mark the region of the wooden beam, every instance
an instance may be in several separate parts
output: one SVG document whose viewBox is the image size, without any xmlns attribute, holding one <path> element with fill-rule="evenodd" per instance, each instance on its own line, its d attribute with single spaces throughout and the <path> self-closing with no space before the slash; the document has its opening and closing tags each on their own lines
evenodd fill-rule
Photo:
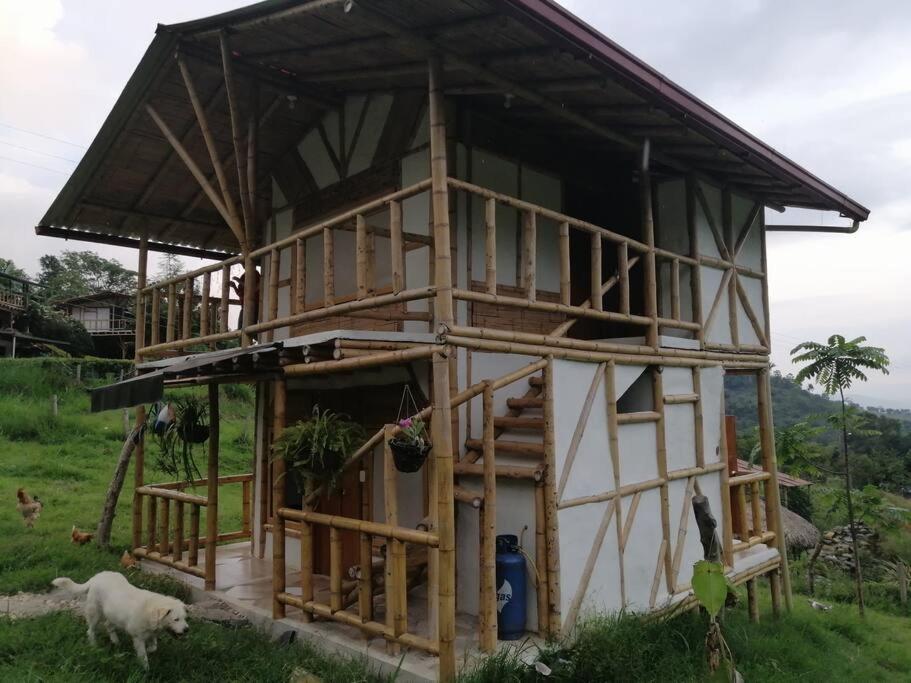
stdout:
<svg viewBox="0 0 911 683">
<path fill-rule="evenodd" d="M 241 202 L 245 237 L 242 243 L 242 250 L 246 252 L 250 247 L 246 237 L 251 233 L 253 223 L 252 214 L 247 187 L 247 180 L 244 167 L 243 143 L 241 129 L 240 112 L 238 102 L 238 94 L 234 78 L 233 59 L 226 31 L 220 31 L 219 36 L 219 44 L 223 67 L 226 93 L 231 124 L 232 136 L 238 181 L 239 194 Z"/>
</svg>

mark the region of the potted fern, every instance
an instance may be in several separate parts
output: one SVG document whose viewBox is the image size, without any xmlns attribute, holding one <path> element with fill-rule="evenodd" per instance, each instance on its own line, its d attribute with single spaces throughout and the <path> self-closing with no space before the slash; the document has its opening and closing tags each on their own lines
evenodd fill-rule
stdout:
<svg viewBox="0 0 911 683">
<path fill-rule="evenodd" d="M 293 473 L 300 489 L 305 479 L 311 478 L 328 485 L 330 491 L 337 488 L 347 457 L 365 438 L 363 428 L 345 415 L 326 410 L 322 411 L 315 405 L 310 419 L 298 422 L 284 429 L 272 446 L 274 457 L 283 459 L 289 472 Z"/>
<path fill-rule="evenodd" d="M 167 474 L 190 481 L 202 478 L 194 456 L 194 446 L 206 442 L 209 437 L 208 410 L 206 402 L 195 396 L 190 395 L 179 397 L 166 405 L 157 415 L 152 426 L 159 445 L 158 467 Z"/>
</svg>

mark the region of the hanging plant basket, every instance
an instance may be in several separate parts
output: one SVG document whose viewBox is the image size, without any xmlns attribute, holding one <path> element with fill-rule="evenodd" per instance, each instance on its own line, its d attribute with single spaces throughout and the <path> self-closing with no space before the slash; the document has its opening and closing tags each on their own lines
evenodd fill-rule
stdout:
<svg viewBox="0 0 911 683">
<path fill-rule="evenodd" d="M 200 444 L 208 440 L 210 433 L 208 425 L 196 424 L 190 424 L 186 425 L 182 425 L 179 428 L 181 439 L 187 443 Z"/>
<path fill-rule="evenodd" d="M 428 443 L 417 443 L 396 437 L 389 440 L 389 445 L 392 452 L 395 465 L 397 470 L 404 473 L 410 473 L 417 472 L 422 466 L 432 448 L 432 444 Z"/>
<path fill-rule="evenodd" d="M 178 397 L 162 406 L 153 409 L 154 418 L 150 415 L 150 421 L 159 446 L 157 465 L 163 472 L 186 481 L 202 478 L 194 456 L 193 447 L 208 441 L 210 434 L 207 403 L 198 397 L 191 395 Z"/>
<path fill-rule="evenodd" d="M 419 416 L 419 410 L 409 387 L 406 383 L 403 390 L 397 421 L 400 432 L 389 440 L 388 444 L 392 453 L 395 466 L 398 471 L 405 473 L 417 472 L 423 465 L 432 447 L 428 439 L 424 422 Z"/>
</svg>

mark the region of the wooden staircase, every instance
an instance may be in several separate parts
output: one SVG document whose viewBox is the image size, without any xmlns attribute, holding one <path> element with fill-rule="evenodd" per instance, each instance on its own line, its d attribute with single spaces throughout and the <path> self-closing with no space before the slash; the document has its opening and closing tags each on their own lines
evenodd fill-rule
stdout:
<svg viewBox="0 0 911 683">
<path fill-rule="evenodd" d="M 544 428 L 543 410 L 544 402 L 544 378 L 538 374 L 528 377 L 529 390 L 523 396 L 507 399 L 507 411 L 505 415 L 494 416 L 495 438 L 495 452 L 512 456 L 527 457 L 536 463 L 542 463 L 544 456 L 543 434 Z M 474 464 L 483 457 L 483 443 L 481 439 L 468 438 L 465 443 L 466 448 L 465 461 Z M 530 432 L 540 434 L 542 439 L 534 441 L 515 440 L 502 437 L 515 432 Z"/>
</svg>

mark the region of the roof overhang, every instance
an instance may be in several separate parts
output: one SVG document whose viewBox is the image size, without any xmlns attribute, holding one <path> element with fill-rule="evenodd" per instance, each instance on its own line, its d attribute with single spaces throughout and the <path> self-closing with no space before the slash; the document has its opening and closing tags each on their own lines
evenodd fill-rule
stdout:
<svg viewBox="0 0 911 683">
<path fill-rule="evenodd" d="M 426 58 L 433 53 L 442 57 L 448 95 L 481 110 L 495 113 L 511 126 L 578 152 L 579 158 L 634 152 L 648 138 L 657 167 L 673 174 L 689 173 L 743 192 L 774 208 L 790 206 L 835 211 L 855 221 L 867 220 L 869 210 L 772 148 L 550 0 L 438 0 L 432 3 L 400 3 L 389 0 L 271 0 L 203 19 L 160 28 L 83 159 L 42 219 L 37 233 L 135 246 L 143 234 L 157 250 L 196 249 L 199 255 L 226 257 L 238 251 L 235 238 L 144 109 L 152 103 L 190 153 L 215 178 L 174 56 L 179 52 L 186 57 L 220 157 L 230 171 L 234 148 L 218 42 L 221 31 L 230 35 L 233 69 L 244 93 L 259 83 L 258 196 L 268 196 L 270 170 L 326 110 L 339 105 L 347 94 L 426 89 Z M 237 193 L 237 172 L 227 172 L 231 192 Z M 515 105 L 505 111 L 504 96 L 514 95 Z"/>
</svg>

